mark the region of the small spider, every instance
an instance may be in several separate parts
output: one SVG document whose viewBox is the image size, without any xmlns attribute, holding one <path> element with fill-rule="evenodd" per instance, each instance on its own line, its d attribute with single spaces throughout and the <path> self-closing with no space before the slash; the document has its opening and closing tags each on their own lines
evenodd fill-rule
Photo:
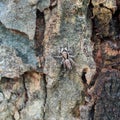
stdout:
<svg viewBox="0 0 120 120">
<path fill-rule="evenodd" d="M 65 47 L 66 48 L 61 48 L 60 52 L 60 56 L 55 56 L 55 58 L 62 58 L 61 64 L 65 71 L 66 70 L 67 72 L 67 70 L 71 70 L 73 65 L 75 65 L 75 63 L 73 59 L 71 59 L 75 57 L 71 55 L 70 56 L 69 50 Z"/>
</svg>

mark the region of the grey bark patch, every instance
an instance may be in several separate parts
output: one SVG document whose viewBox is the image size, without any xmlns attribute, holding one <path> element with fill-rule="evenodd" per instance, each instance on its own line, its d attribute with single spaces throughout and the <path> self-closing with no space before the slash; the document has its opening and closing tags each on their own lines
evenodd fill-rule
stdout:
<svg viewBox="0 0 120 120">
<path fill-rule="evenodd" d="M 15 33 L 13 33 L 8 30 L 1 24 L 0 25 L 0 38 L 1 44 L 0 49 L 1 47 L 0 54 L 1 52 L 0 57 L 1 55 L 0 59 L 1 63 L 0 62 L 1 67 L 0 68 L 2 72 L 3 73 L 0 73 L 2 77 L 7 77 L 9 76 L 11 78 L 15 77 L 19 77 L 19 75 L 25 73 L 23 72 L 28 71 L 32 69 L 36 70 L 36 66 L 37 62 L 35 53 L 34 49 L 34 45 L 33 41 L 29 41 L 29 39 L 25 37 L 23 37 L 19 34 Z"/>
</svg>

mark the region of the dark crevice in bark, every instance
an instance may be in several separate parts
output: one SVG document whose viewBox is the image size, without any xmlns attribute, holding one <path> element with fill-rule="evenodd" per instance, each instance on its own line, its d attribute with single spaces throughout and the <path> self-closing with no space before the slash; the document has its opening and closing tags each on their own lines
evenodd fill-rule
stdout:
<svg viewBox="0 0 120 120">
<path fill-rule="evenodd" d="M 95 107 L 95 105 L 94 103 L 89 113 L 89 120 L 94 120 Z"/>
<path fill-rule="evenodd" d="M 87 8 L 87 20 L 91 19 L 93 16 L 93 11 L 94 5 L 92 4 L 92 0 L 90 0 L 89 4 Z"/>
<path fill-rule="evenodd" d="M 87 82 L 86 76 L 87 72 L 87 69 L 83 69 L 81 78 L 83 83 L 86 84 Z"/>
<path fill-rule="evenodd" d="M 117 9 L 113 15 L 113 19 L 112 17 L 113 21 L 112 23 L 114 28 L 115 34 L 115 39 L 119 40 L 120 38 L 120 2 L 117 0 L 116 1 Z"/>
<path fill-rule="evenodd" d="M 86 96 L 89 100 L 90 98 L 90 97 L 87 91 L 87 90 L 89 87 L 88 83 L 87 82 L 86 73 L 87 75 L 88 69 L 86 68 L 84 68 L 82 72 L 81 78 L 82 80 L 82 82 L 84 86 L 83 94 L 85 94 L 82 96 Z M 87 104 L 88 100 L 87 102 L 86 99 L 84 104 Z"/>
<path fill-rule="evenodd" d="M 25 97 L 24 102 L 24 106 L 25 108 L 27 103 L 29 99 L 29 98 L 26 86 L 25 80 L 25 76 L 24 75 L 22 76 L 23 80 L 23 85 L 25 93 L 24 92 L 25 96 L 24 94 Z"/>
<path fill-rule="evenodd" d="M 44 101 L 43 116 L 43 120 L 45 120 L 46 103 L 47 99 L 47 87 L 46 76 L 43 72 L 44 64 L 45 61 L 43 51 L 44 53 L 44 46 L 43 42 L 44 38 L 45 26 L 45 19 L 44 12 L 40 12 L 37 8 L 36 15 L 36 25 L 35 38 L 34 36 L 35 41 L 35 45 L 36 55 L 39 59 L 38 64 L 39 64 L 38 67 L 38 72 L 41 73 L 42 77 L 43 75 L 43 79 L 44 87 L 43 85 L 44 93 Z"/>
<path fill-rule="evenodd" d="M 47 85 L 46 76 L 47 75 L 43 74 L 43 78 L 44 86 L 44 98 L 45 96 L 44 101 L 44 105 L 43 116 L 43 120 L 45 120 L 46 109 L 47 97 Z"/>
<path fill-rule="evenodd" d="M 38 57 L 43 56 L 43 43 L 44 35 L 45 27 L 45 23 L 44 12 L 40 12 L 37 8 L 36 15 L 36 26 L 35 35 L 34 40 L 35 38 L 35 44 L 36 56 L 40 56 Z"/>
<path fill-rule="evenodd" d="M 36 24 L 35 37 L 34 35 L 35 42 L 34 40 L 35 44 L 35 47 L 36 55 L 38 58 L 39 59 L 37 67 L 38 72 L 43 72 L 44 62 L 44 54 L 43 56 L 44 47 L 43 43 L 45 28 L 45 21 L 44 12 L 40 12 L 37 8 L 36 15 Z"/>
</svg>

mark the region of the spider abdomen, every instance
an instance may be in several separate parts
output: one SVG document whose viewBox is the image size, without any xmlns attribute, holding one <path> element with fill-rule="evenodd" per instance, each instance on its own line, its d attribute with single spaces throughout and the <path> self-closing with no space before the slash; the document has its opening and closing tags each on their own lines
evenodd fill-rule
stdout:
<svg viewBox="0 0 120 120">
<path fill-rule="evenodd" d="M 64 62 L 65 65 L 67 69 L 71 70 L 72 68 L 72 67 L 71 63 L 69 59 L 66 59 Z"/>
</svg>

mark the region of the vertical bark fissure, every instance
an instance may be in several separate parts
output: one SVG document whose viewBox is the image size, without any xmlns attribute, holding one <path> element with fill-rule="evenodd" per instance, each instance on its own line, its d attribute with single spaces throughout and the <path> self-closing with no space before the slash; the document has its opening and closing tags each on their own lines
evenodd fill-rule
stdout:
<svg viewBox="0 0 120 120">
<path fill-rule="evenodd" d="M 119 0 L 116 0 L 116 4 L 117 8 L 116 12 L 113 14 L 113 22 L 115 29 L 114 28 L 115 32 L 115 39 L 119 40 L 120 38 L 120 4 Z"/>
<path fill-rule="evenodd" d="M 39 65 L 38 66 L 38 70 L 41 74 L 42 73 L 43 78 L 43 82 L 44 86 L 43 85 L 44 93 L 44 99 L 43 108 L 44 106 L 43 111 L 43 120 L 45 120 L 46 103 L 47 99 L 47 87 L 46 76 L 43 72 L 44 64 L 45 61 L 43 53 L 44 51 L 44 47 L 43 43 L 45 28 L 45 19 L 44 12 L 40 12 L 37 8 L 36 15 L 36 25 L 35 38 L 34 36 L 35 42 L 34 40 L 35 44 L 36 55 L 39 59 L 39 63 L 38 61 Z"/>
<path fill-rule="evenodd" d="M 44 54 L 43 56 L 44 48 L 43 41 L 44 37 L 45 27 L 45 21 L 44 12 L 40 12 L 37 8 L 36 13 L 36 28 L 35 32 L 34 41 L 35 47 L 36 55 L 38 58 L 39 59 L 37 69 L 38 71 L 43 73 L 44 61 Z"/>
<path fill-rule="evenodd" d="M 43 116 L 43 120 L 45 120 L 46 109 L 47 97 L 47 85 L 46 76 L 47 75 L 43 74 L 43 78 L 44 86 L 44 107 Z"/>
<path fill-rule="evenodd" d="M 95 107 L 95 105 L 94 103 L 89 113 L 89 120 L 94 120 Z"/>
<path fill-rule="evenodd" d="M 45 27 L 45 23 L 44 12 L 40 12 L 37 8 L 36 15 L 36 26 L 35 35 L 34 40 L 35 38 L 35 44 L 36 56 L 40 57 L 43 56 L 43 43 L 44 35 Z"/>
<path fill-rule="evenodd" d="M 23 75 L 22 79 L 23 77 L 23 85 L 25 92 L 25 98 L 24 102 L 24 106 L 25 108 L 28 101 L 29 98 L 26 85 L 25 80 L 25 76 Z"/>
</svg>

